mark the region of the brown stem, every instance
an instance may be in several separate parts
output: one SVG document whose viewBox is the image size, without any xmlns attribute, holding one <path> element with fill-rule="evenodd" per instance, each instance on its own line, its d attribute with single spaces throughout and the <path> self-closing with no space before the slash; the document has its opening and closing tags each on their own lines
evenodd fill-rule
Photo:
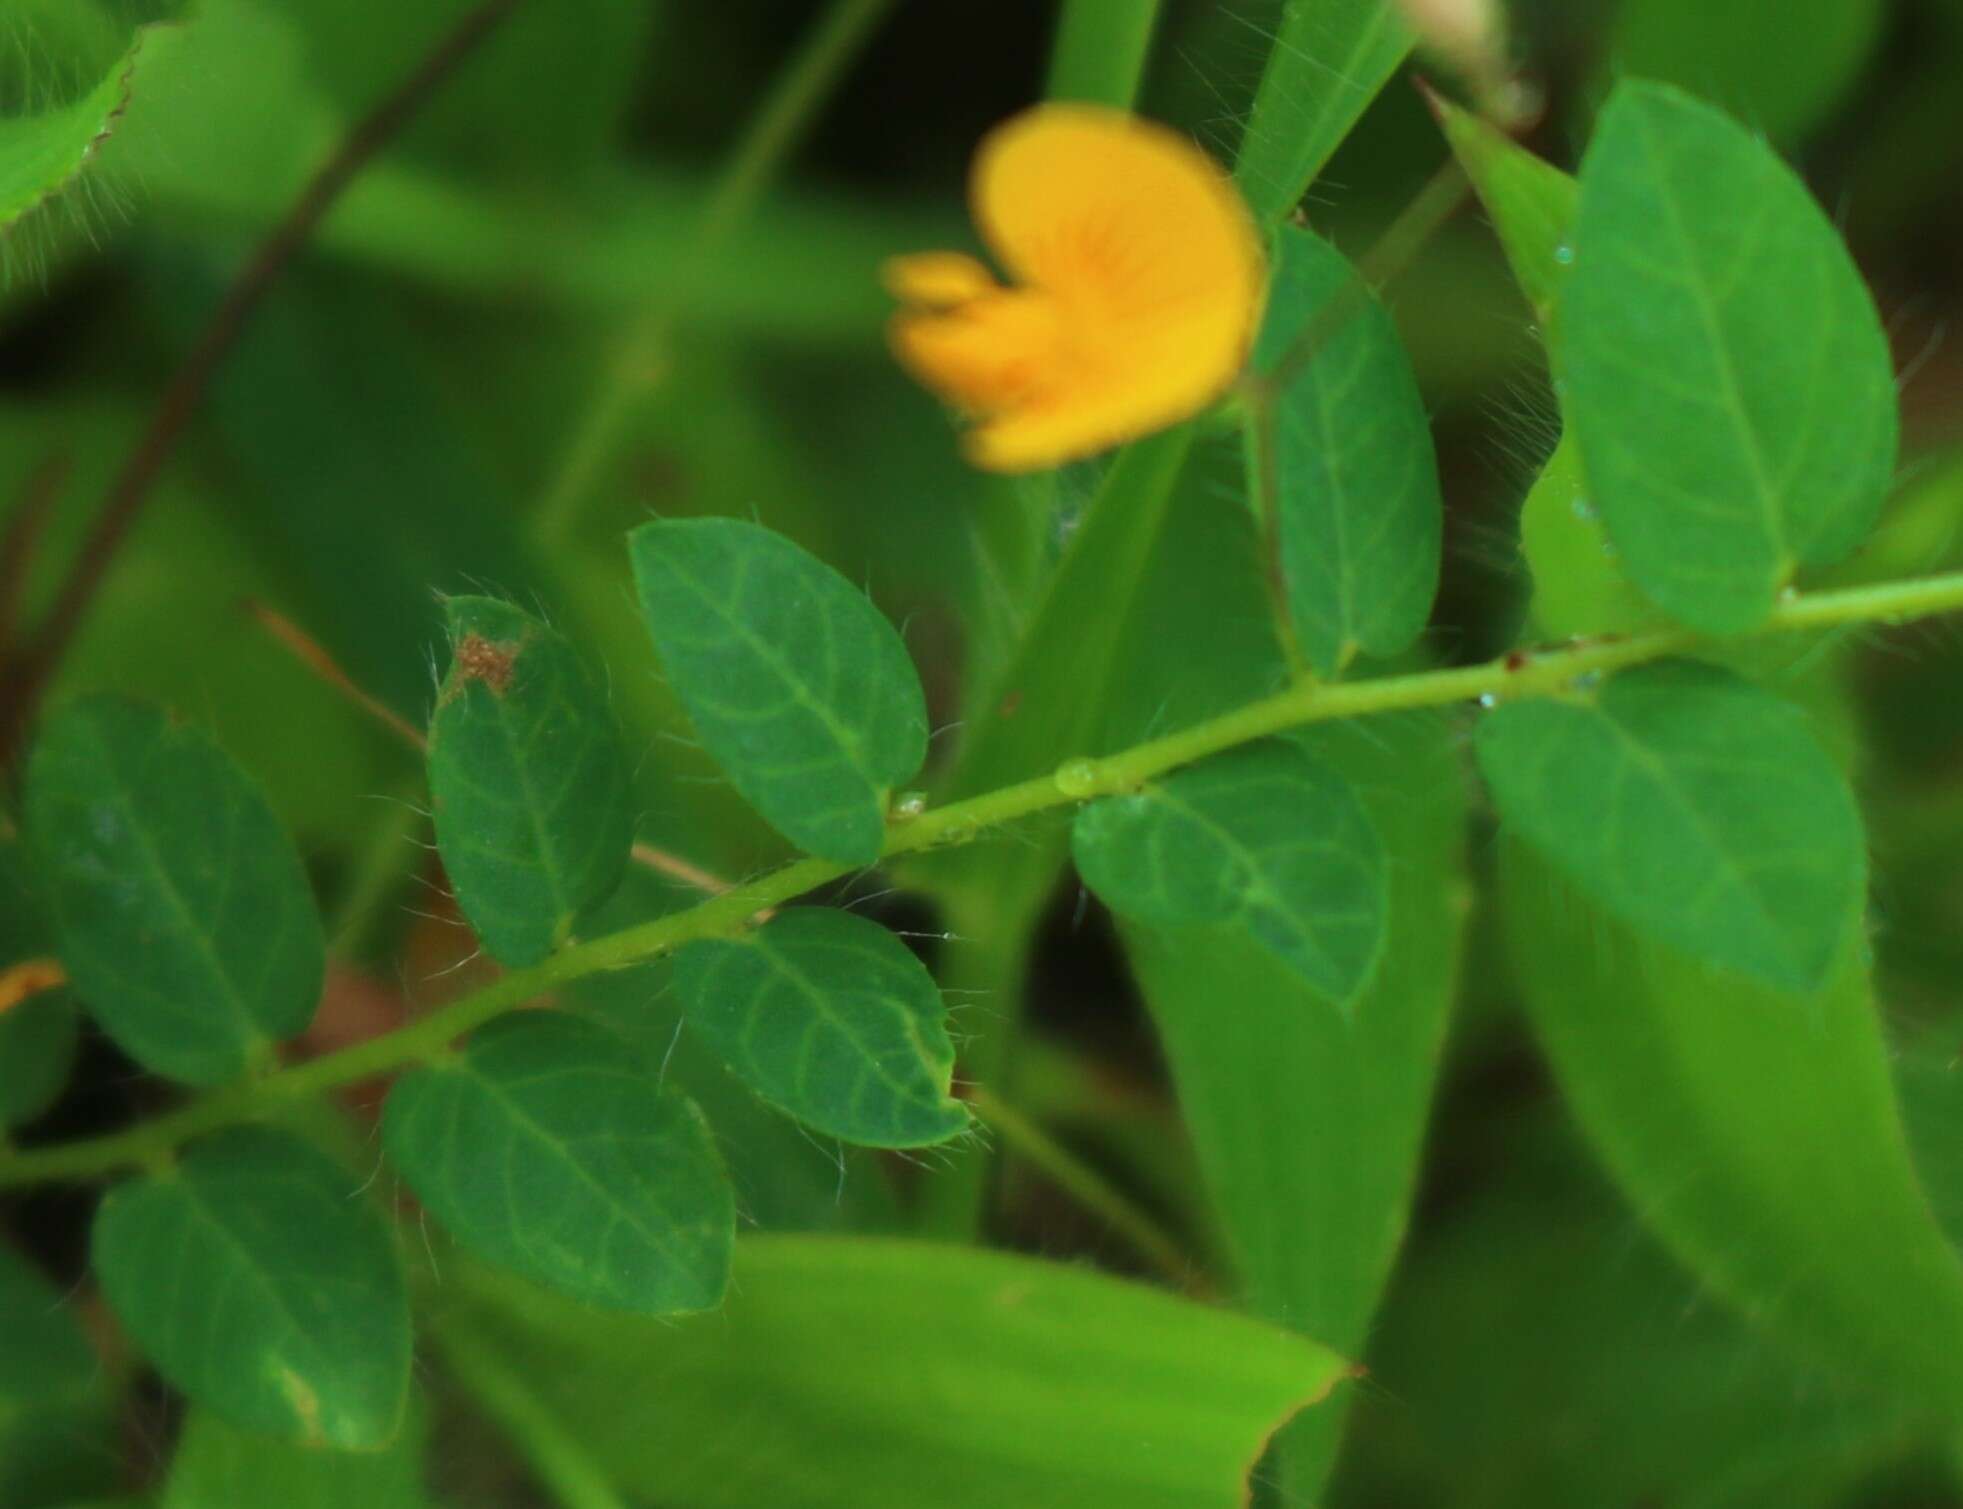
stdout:
<svg viewBox="0 0 1963 1509">
<path fill-rule="evenodd" d="M 203 399 L 218 368 L 234 348 L 262 300 L 349 183 L 394 138 L 463 61 L 496 29 L 520 0 L 483 0 L 435 45 L 408 77 L 354 126 L 231 283 L 213 317 L 171 381 L 149 425 L 111 484 L 75 565 L 0 698 L 0 751 L 10 751 L 144 506 L 157 479 Z"/>
<path fill-rule="evenodd" d="M 247 599 L 242 606 L 258 625 L 318 678 L 418 752 L 427 751 L 426 735 L 380 700 L 359 686 L 322 645 L 294 622 L 262 602 Z"/>
<path fill-rule="evenodd" d="M 361 687 L 320 643 L 299 626 L 270 606 L 250 599 L 242 606 L 269 635 L 313 674 L 419 754 L 427 754 L 428 740 L 425 734 L 376 697 Z M 635 842 L 630 853 L 633 861 L 714 896 L 732 890 L 731 883 L 686 859 L 647 843 Z"/>
<path fill-rule="evenodd" d="M 54 453 L 43 460 L 30 473 L 0 535 L 0 657 L 9 650 L 27 588 L 28 575 L 45 526 L 65 488 L 72 463 L 65 453 Z"/>
</svg>

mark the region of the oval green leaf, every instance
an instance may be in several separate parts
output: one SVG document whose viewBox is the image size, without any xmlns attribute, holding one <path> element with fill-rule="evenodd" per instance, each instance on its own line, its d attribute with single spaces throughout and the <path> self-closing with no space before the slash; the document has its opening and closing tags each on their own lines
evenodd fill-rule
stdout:
<svg viewBox="0 0 1963 1509">
<path fill-rule="evenodd" d="M 1306 230 L 1285 226 L 1278 234 L 1269 302 L 1254 357 L 1257 370 L 1270 371 L 1321 310 L 1340 298 L 1359 301 L 1328 334 L 1313 356 L 1266 405 L 1250 405 L 1250 494 L 1275 512 L 1290 613 L 1303 648 L 1320 675 L 1333 676 L 1357 653 L 1391 656 L 1409 647 L 1427 622 L 1438 584 L 1442 546 L 1443 507 L 1432 437 L 1415 375 L 1388 311 L 1357 283 L 1357 273 L 1338 252 Z"/>
<path fill-rule="evenodd" d="M 946 1027 L 946 1007 L 932 976 L 906 946 L 884 927 L 848 913 L 824 908 L 798 908 L 781 914 L 754 933 L 738 939 L 692 941 L 675 956 L 674 976 L 687 1027 L 698 1034 L 757 1095 L 813 1129 L 865 1146 L 910 1147 L 938 1143 L 967 1130 L 969 1113 L 949 1094 L 955 1055 Z"/>
<path fill-rule="evenodd" d="M 847 865 L 869 864 L 880 856 L 889 794 L 917 773 L 925 758 L 928 734 L 924 694 L 901 637 L 860 590 L 790 541 L 757 525 L 729 518 L 658 521 L 632 531 L 630 549 L 642 613 L 668 675 L 706 748 L 721 763 L 739 792 L 776 828 L 804 851 Z"/>
<path fill-rule="evenodd" d="M 516 968 L 536 963 L 571 937 L 574 926 L 612 893 L 623 871 L 634 836 L 626 761 L 606 692 L 563 636 L 523 611 L 496 599 L 459 596 L 444 602 L 453 658 L 431 722 L 428 764 L 437 846 L 460 907 L 494 958 Z"/>
<path fill-rule="evenodd" d="M 1564 402 L 1594 499 L 1636 585 L 1676 619 L 1708 633 L 1737 632 L 1762 623 L 1800 565 L 1829 565 L 1849 554 L 1870 530 L 1893 476 L 1898 440 L 1896 392 L 1889 350 L 1872 300 L 1835 229 L 1795 175 L 1764 142 L 1717 111 L 1667 86 L 1629 82 L 1614 93 L 1585 158 L 1568 275 L 1554 334 Z"/>
<path fill-rule="evenodd" d="M 1138 922 L 1172 924 L 1238 922 L 1320 996 L 1347 1007 L 1371 980 L 1382 953 L 1389 899 L 1383 844 L 1373 821 L 1349 781 L 1293 742 L 1274 740 L 1214 758 L 1129 795 L 1095 801 L 1078 816 L 1073 831 L 1073 853 L 1084 882 L 1115 911 Z"/>
<path fill-rule="evenodd" d="M 102 696 L 71 704 L 48 720 L 28 765 L 25 824 L 54 912 L 60 955 L 82 1001 L 113 1039 L 146 1067 L 190 1084 L 212 1084 L 238 1076 L 266 1041 L 296 1034 L 306 1026 L 317 1004 L 325 968 L 321 924 L 298 856 L 258 788 L 204 733 L 148 706 Z"/>
<path fill-rule="evenodd" d="M 464 1050 L 401 1079 L 387 1098 L 383 1127 L 387 1152 L 426 1207 L 475 1255 L 586 1302 L 647 1315 L 711 1309 L 724 1294 L 734 1235 L 734 1195 L 707 1126 L 692 1101 L 661 1085 L 623 1038 L 589 1021 L 552 1012 L 518 1013 L 479 1030 Z"/>
<path fill-rule="evenodd" d="M 1860 818 L 1846 783 L 1796 707 L 1715 666 L 1668 661 L 1617 675 L 1591 705 L 1544 700 L 1507 705 L 1485 716 L 1476 734 L 1477 759 L 1504 821 L 1615 915 L 1688 953 L 1779 989 L 1808 992 L 1821 986 L 1865 894 L 1866 850 Z"/>
<path fill-rule="evenodd" d="M 10 1007 L 0 1006 L 0 1130 L 32 1120 L 51 1105 L 66 1083 L 78 1047 L 79 1024 L 72 992 L 65 987 L 42 991 Z M 53 928 L 33 882 L 27 856 L 19 843 L 0 840 L 0 972 L 28 960 L 46 957 L 56 952 Z"/>
<path fill-rule="evenodd" d="M 389 1231 L 349 1174 L 312 1147 L 287 1133 L 244 1127 L 198 1143 L 172 1171 L 131 1181 L 110 1191 L 97 1211 L 91 1257 L 109 1303 L 160 1372 L 189 1398 L 242 1427 L 313 1445 L 372 1450 L 389 1442 L 401 1422 L 407 1396 L 411 1337 L 405 1285 Z"/>
</svg>

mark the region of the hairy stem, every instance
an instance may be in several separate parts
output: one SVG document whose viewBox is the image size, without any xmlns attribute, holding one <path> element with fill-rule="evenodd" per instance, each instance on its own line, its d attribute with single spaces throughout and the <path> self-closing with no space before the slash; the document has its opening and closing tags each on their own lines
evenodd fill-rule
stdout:
<svg viewBox="0 0 1963 1509">
<path fill-rule="evenodd" d="M 1483 664 L 1344 683 L 1304 683 L 1177 732 L 1102 758 L 1068 760 L 1055 770 L 891 824 L 882 857 L 970 844 L 985 832 L 1025 818 L 1138 788 L 1159 776 L 1226 750 L 1295 727 L 1404 711 L 1570 693 L 1579 681 L 1712 644 L 1693 632 L 1673 630 L 1517 652 Z M 806 857 L 684 910 L 566 948 L 538 965 L 509 973 L 485 988 L 385 1035 L 211 1094 L 151 1121 L 105 1137 L 11 1154 L 0 1161 L 0 1187 L 63 1179 L 87 1179 L 151 1161 L 188 1139 L 346 1084 L 370 1079 L 436 1056 L 461 1034 L 578 979 L 659 958 L 696 939 L 732 936 L 753 925 L 759 914 L 849 873 L 846 866 Z M 1899 624 L 1963 609 L 1963 571 L 1936 576 L 1792 597 L 1780 604 L 1756 635 L 1816 631 L 1861 624 Z"/>
<path fill-rule="evenodd" d="M 638 403 L 659 375 L 676 316 L 685 309 L 696 283 L 758 201 L 801 138 L 814 113 L 859 52 L 895 0 L 837 0 L 798 47 L 721 170 L 701 216 L 660 297 L 628 332 L 536 507 L 533 524 L 542 543 L 562 539 L 576 526 L 582 509 L 594 493 L 600 471 L 614 451 Z"/>
</svg>

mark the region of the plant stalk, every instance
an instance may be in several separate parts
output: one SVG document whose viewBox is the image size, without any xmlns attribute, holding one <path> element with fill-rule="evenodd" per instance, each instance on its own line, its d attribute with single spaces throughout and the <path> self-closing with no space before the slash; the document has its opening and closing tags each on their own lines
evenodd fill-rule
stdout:
<svg viewBox="0 0 1963 1509">
<path fill-rule="evenodd" d="M 1483 664 L 1344 683 L 1303 683 L 1188 728 L 1105 757 L 1068 760 L 1054 770 L 890 825 L 882 858 L 968 845 L 985 833 L 1031 816 L 1138 789 L 1157 777 L 1244 744 L 1297 727 L 1406 711 L 1572 694 L 1599 676 L 1718 643 L 1686 629 L 1516 651 Z M 91 1178 L 152 1162 L 187 1140 L 222 1127 L 263 1117 L 278 1106 L 434 1058 L 460 1036 L 509 1010 L 542 1000 L 573 980 L 659 958 L 696 939 L 733 936 L 753 925 L 759 914 L 850 873 L 847 866 L 805 857 L 694 906 L 566 949 L 535 966 L 510 972 L 487 987 L 385 1035 L 208 1095 L 136 1127 L 93 1139 L 13 1153 L 0 1160 L 0 1187 Z M 1867 624 L 1892 626 L 1963 610 L 1963 571 L 1788 598 L 1749 638 Z"/>
</svg>

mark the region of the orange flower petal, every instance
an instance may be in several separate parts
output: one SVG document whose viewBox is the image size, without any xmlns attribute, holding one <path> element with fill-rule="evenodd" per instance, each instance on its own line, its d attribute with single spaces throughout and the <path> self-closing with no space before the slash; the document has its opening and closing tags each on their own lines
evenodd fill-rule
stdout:
<svg viewBox="0 0 1963 1509">
<path fill-rule="evenodd" d="M 955 406 L 973 414 L 987 414 L 1028 402 L 1044 387 L 1055 383 L 1060 369 L 1061 320 L 1054 301 L 1038 292 L 999 289 L 945 312 L 901 314 L 891 324 L 891 338 L 896 357 L 917 379 Z"/>
<path fill-rule="evenodd" d="M 882 280 L 889 293 L 903 302 L 934 308 L 948 308 L 998 289 L 994 275 L 979 261 L 965 254 L 950 252 L 928 252 L 888 258 L 882 269 Z"/>
<path fill-rule="evenodd" d="M 1116 111 L 1081 105 L 1047 105 L 1027 112 L 992 132 L 978 152 L 971 189 L 976 222 L 991 249 L 1022 287 L 1002 291 L 972 259 L 944 253 L 901 259 L 887 268 L 888 286 L 918 310 L 896 320 L 892 340 L 900 360 L 922 382 L 983 421 L 969 438 L 969 459 L 990 470 L 1031 471 L 1086 456 L 1178 422 L 1214 401 L 1241 370 L 1258 320 L 1265 273 L 1257 235 L 1238 193 L 1209 157 L 1177 133 Z"/>
</svg>

